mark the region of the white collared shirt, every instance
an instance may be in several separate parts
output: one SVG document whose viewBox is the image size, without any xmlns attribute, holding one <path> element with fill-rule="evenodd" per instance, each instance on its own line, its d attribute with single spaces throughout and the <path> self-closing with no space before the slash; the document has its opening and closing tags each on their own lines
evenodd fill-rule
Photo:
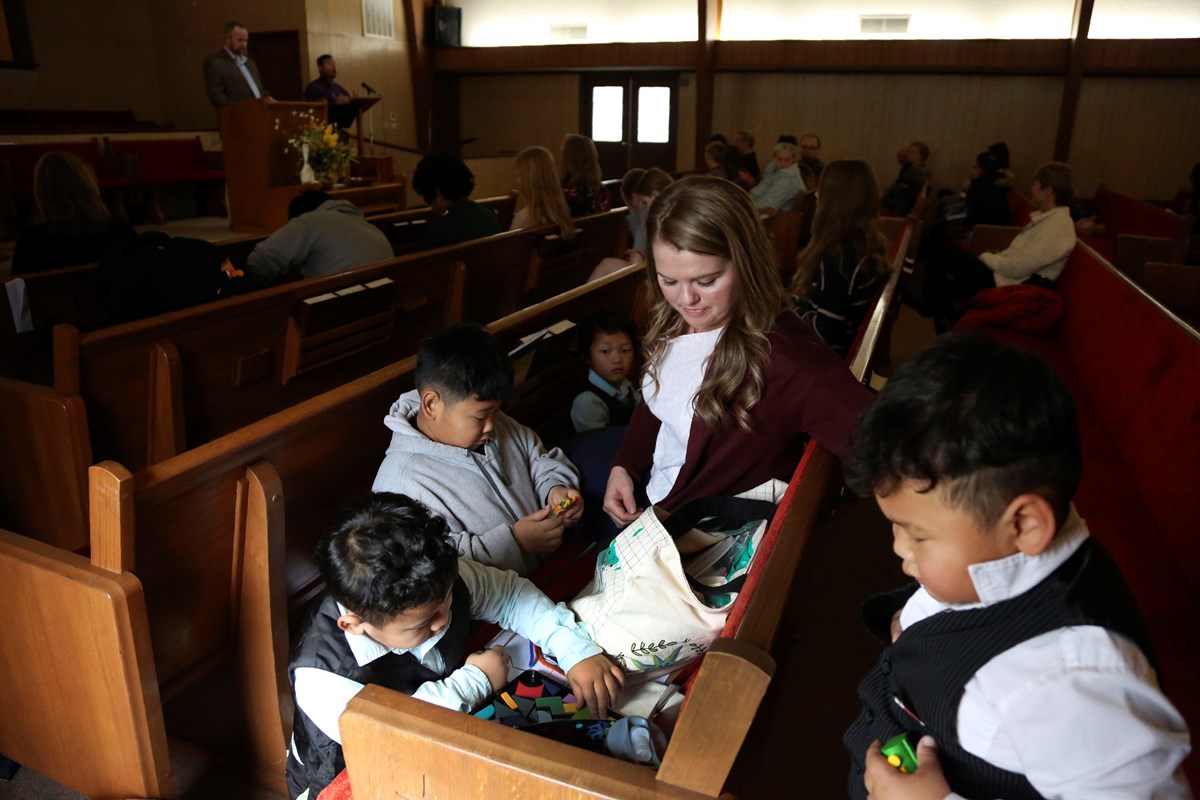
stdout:
<svg viewBox="0 0 1200 800">
<path fill-rule="evenodd" d="M 608 407 L 603 400 L 590 391 L 585 391 L 578 394 L 573 401 L 570 415 L 574 428 L 578 432 L 606 427 L 611 422 Z M 641 395 L 628 379 L 623 379 L 619 387 L 614 387 L 594 370 L 589 368 L 588 380 L 590 384 L 607 395 L 614 398 L 631 409 L 641 402 Z"/>
<path fill-rule="evenodd" d="M 245 79 L 256 99 L 262 97 L 261 92 L 247 66 L 248 56 L 236 54 L 225 47 L 226 51 L 235 62 Z"/>
<path fill-rule="evenodd" d="M 1075 227 L 1068 207 L 1056 207 L 1044 212 L 1036 211 L 1031 213 L 1030 221 L 1003 252 L 980 254 L 979 259 L 993 271 L 996 287 L 1020 284 L 1035 274 L 1052 281 L 1057 279 L 1077 241 Z"/>
<path fill-rule="evenodd" d="M 650 410 L 661 423 L 655 444 L 653 462 L 646 490 L 650 503 L 657 503 L 669 494 L 685 461 L 694 414 L 696 395 L 703 382 L 708 362 L 723 332 L 722 327 L 709 331 L 672 337 L 667 343 L 657 369 L 658 380 L 657 385 L 648 374 L 643 376 L 642 395 Z"/>
<path fill-rule="evenodd" d="M 997 767 L 1024 775 L 1038 792 L 1048 798 L 1097 800 L 1190 798 L 1191 794 L 1179 765 L 1191 749 L 1186 723 L 1160 690 L 1153 669 L 1137 645 L 1098 626 L 1074 626 L 1051 631 L 1017 645 L 990 660 L 967 682 L 957 715 L 957 733 L 963 749 Z M 998 560 L 971 565 L 968 570 L 981 602 L 951 606 L 935 600 L 922 587 L 903 608 L 900 619 L 902 630 L 935 614 L 985 607 L 1017 596 L 1033 588 L 1067 560 L 1090 535 L 1074 510 L 1047 551 L 1032 557 L 1020 553 Z"/>
<path fill-rule="evenodd" d="M 496 623 L 525 637 L 553 655 L 565 673 L 579 662 L 603 651 L 591 639 L 585 628 L 565 605 L 553 603 L 529 581 L 508 570 L 500 570 L 460 557 L 459 574 L 471 595 L 473 619 Z M 422 684 L 411 696 L 456 711 L 469 712 L 493 694 L 488 679 L 478 667 L 463 665 L 449 671 L 436 646 L 450 628 L 450 620 L 443 629 L 417 647 L 408 649 L 388 648 L 365 635 L 343 634 L 358 666 L 364 666 L 390 652 L 400 654 L 411 653 L 427 668 L 444 678 Z M 295 670 L 295 703 L 325 735 L 340 743 L 339 718 L 352 698 L 363 688 L 363 684 L 318 668 L 304 667 Z M 348 611 L 339 604 L 342 614 Z"/>
</svg>

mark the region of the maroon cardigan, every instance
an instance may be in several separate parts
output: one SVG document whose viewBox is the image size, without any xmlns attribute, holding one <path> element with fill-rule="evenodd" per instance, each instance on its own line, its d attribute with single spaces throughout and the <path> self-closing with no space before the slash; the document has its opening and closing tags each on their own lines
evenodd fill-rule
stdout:
<svg viewBox="0 0 1200 800">
<path fill-rule="evenodd" d="M 839 457 L 846 456 L 851 432 L 871 394 L 849 372 L 846 364 L 794 313 L 781 314 L 769 335 L 770 353 L 762 399 L 750 412 L 751 431 L 744 430 L 731 418 L 716 432 L 693 416 L 684 464 L 672 489 L 659 505 L 671 512 L 694 498 L 740 493 L 773 478 L 789 481 L 810 436 Z M 660 423 L 644 402 L 636 408 L 613 466 L 625 467 L 636 484 L 644 485 L 648 479 Z"/>
</svg>

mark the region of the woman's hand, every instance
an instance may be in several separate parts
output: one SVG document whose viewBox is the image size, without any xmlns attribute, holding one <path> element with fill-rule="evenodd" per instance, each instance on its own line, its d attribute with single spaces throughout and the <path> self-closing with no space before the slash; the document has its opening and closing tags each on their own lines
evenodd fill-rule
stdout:
<svg viewBox="0 0 1200 800">
<path fill-rule="evenodd" d="M 619 529 L 624 527 L 637 519 L 641 512 L 636 503 L 634 485 L 629 473 L 622 467 L 612 467 L 607 485 L 603 503 L 603 509 Z"/>
</svg>

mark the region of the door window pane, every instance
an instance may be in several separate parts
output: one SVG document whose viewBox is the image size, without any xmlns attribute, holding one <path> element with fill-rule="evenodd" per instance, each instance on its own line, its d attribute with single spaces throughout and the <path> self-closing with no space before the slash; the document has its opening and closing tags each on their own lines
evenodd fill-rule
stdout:
<svg viewBox="0 0 1200 800">
<path fill-rule="evenodd" d="M 624 86 L 595 86 L 592 92 L 592 140 L 598 142 L 619 142 L 623 139 L 624 101 Z"/>
<path fill-rule="evenodd" d="M 638 91 L 638 113 L 636 142 L 665 143 L 670 141 L 670 99 L 671 91 L 669 87 L 640 87 Z"/>
</svg>

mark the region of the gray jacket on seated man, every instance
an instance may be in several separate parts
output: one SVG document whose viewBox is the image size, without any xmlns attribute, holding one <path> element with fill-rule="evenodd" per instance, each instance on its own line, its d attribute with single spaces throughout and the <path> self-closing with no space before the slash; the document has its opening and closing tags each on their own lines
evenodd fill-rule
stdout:
<svg viewBox="0 0 1200 800">
<path fill-rule="evenodd" d="M 305 278 L 340 272 L 394 257 L 392 247 L 385 235 L 367 220 L 361 211 L 348 201 L 330 198 L 323 192 L 310 190 L 295 198 L 289 207 L 289 222 L 257 246 L 248 257 L 246 272 L 257 284 L 272 285 L 281 282 L 294 270 L 299 270 Z"/>
</svg>

